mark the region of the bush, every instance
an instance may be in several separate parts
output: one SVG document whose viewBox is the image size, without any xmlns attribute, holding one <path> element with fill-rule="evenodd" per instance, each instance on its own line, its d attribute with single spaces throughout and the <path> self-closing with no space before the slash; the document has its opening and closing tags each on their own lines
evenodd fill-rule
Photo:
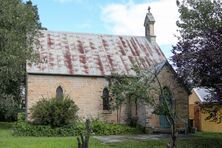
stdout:
<svg viewBox="0 0 222 148">
<path fill-rule="evenodd" d="M 15 125 L 13 132 L 13 135 L 18 136 L 38 136 L 36 137 L 43 136 L 51 137 L 62 136 L 79 136 L 81 132 L 82 134 L 84 131 L 85 127 L 84 123 L 80 122 L 77 122 L 73 124 L 62 126 L 64 127 L 59 127 L 53 128 L 48 125 L 35 125 L 30 123 L 24 122 L 26 121 L 19 120 Z M 131 134 L 135 134 L 142 133 L 141 131 L 135 128 L 130 127 L 126 125 L 114 124 L 110 124 L 97 120 L 93 120 L 91 123 L 92 130 L 95 135 L 108 135 Z"/>
<path fill-rule="evenodd" d="M 111 135 L 128 134 L 137 134 L 142 132 L 139 129 L 127 126 L 128 125 L 116 124 L 112 124 L 106 123 L 102 121 L 98 120 L 93 120 L 92 123 L 92 129 L 96 136 L 97 135 Z"/>
<path fill-rule="evenodd" d="M 17 121 L 25 121 L 26 116 L 25 112 L 19 112 L 17 117 Z"/>
<path fill-rule="evenodd" d="M 15 120 L 16 120 L 18 111 L 18 103 L 15 102 L 17 101 L 15 101 L 13 96 L 11 95 L 7 95 L 1 94 L 0 97 L 0 120 L 8 121 Z"/>
<path fill-rule="evenodd" d="M 46 99 L 44 98 L 31 108 L 31 118 L 35 121 L 32 123 L 43 125 L 49 125 L 52 127 L 59 127 L 73 123 L 77 120 L 77 111 L 79 110 L 78 108 L 72 100 L 67 96 L 66 97 L 58 98 L 60 99 L 56 98 Z"/>
<path fill-rule="evenodd" d="M 72 125 L 66 125 L 62 127 L 60 127 L 52 128 L 51 126 L 47 125 L 36 125 L 22 121 L 18 121 L 15 125 L 13 131 L 13 135 L 16 136 L 33 136 L 38 137 L 42 136 L 53 137 L 76 136 L 78 136 L 84 129 L 84 124 L 80 123 L 70 124 Z"/>
</svg>

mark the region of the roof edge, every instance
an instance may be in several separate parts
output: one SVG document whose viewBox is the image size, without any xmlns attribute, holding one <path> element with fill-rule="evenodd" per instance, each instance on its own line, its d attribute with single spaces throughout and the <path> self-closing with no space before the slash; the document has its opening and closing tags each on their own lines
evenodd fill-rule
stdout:
<svg viewBox="0 0 222 148">
<path fill-rule="evenodd" d="M 87 35 L 91 35 L 104 36 L 116 36 L 131 37 L 138 37 L 147 38 L 145 36 L 133 35 L 128 35 L 114 34 L 109 34 L 95 33 L 80 32 L 73 32 L 65 31 L 61 31 L 47 30 L 39 30 L 42 32 L 57 33 L 73 34 Z"/>
</svg>

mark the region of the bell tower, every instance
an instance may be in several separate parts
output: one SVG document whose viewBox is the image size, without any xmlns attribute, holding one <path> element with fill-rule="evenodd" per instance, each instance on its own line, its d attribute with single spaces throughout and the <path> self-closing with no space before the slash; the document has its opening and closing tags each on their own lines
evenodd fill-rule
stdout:
<svg viewBox="0 0 222 148">
<path fill-rule="evenodd" d="M 154 26 L 155 20 L 151 12 L 150 13 L 151 8 L 149 7 L 148 6 L 148 11 L 146 15 L 144 23 L 145 31 L 145 35 L 150 42 L 153 43 L 151 42 L 156 42 L 156 37 L 154 33 Z"/>
</svg>

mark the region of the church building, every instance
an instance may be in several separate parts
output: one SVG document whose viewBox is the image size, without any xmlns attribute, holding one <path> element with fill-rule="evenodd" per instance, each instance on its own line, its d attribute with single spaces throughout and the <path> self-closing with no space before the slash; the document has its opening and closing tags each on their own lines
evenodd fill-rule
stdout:
<svg viewBox="0 0 222 148">
<path fill-rule="evenodd" d="M 79 117 L 84 118 L 97 118 L 108 122 L 117 123 L 117 114 L 121 115 L 120 123 L 125 123 L 127 117 L 126 108 L 123 107 L 122 112 L 110 111 L 107 102 L 109 102 L 108 98 L 100 96 L 108 96 L 109 77 L 114 73 L 123 74 L 131 76 L 135 75 L 135 72 L 131 69 L 135 61 L 142 68 L 149 68 L 153 66 L 159 65 L 160 69 L 158 76 L 162 85 L 169 86 L 172 91 L 176 101 L 176 107 L 178 114 L 183 120 L 177 122 L 177 128 L 187 128 L 188 114 L 188 94 L 184 87 L 176 79 L 176 74 L 161 50 L 156 41 L 156 37 L 154 33 L 154 28 L 155 20 L 149 9 L 144 20 L 145 36 L 106 35 L 100 34 L 75 33 L 69 32 L 58 32 L 43 30 L 38 38 L 39 44 L 34 45 L 34 50 L 37 54 L 39 58 L 39 63 L 34 63 L 28 62 L 26 67 L 27 71 L 27 84 L 26 107 L 27 119 L 30 115 L 30 109 L 35 103 L 43 98 L 49 98 L 64 95 L 69 95 L 70 97 L 80 109 L 78 113 Z M 141 104 L 138 111 L 138 124 L 145 127 L 158 128 L 169 128 L 169 124 L 159 116 L 152 114 L 152 108 Z"/>
</svg>

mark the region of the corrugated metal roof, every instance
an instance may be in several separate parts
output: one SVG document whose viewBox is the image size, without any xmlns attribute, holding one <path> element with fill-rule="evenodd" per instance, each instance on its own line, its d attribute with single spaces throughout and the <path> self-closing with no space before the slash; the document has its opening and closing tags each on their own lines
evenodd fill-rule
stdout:
<svg viewBox="0 0 222 148">
<path fill-rule="evenodd" d="M 193 88 L 194 91 L 198 97 L 201 103 L 202 102 L 206 102 L 206 99 L 210 97 L 211 95 L 212 97 L 210 90 L 209 89 L 197 87 L 198 88 Z"/>
<path fill-rule="evenodd" d="M 131 69 L 134 63 L 139 64 L 141 68 L 147 68 L 155 64 L 162 62 L 166 59 L 157 44 L 153 45 L 144 37 L 132 36 L 101 35 L 93 34 L 72 33 L 56 32 L 46 31 L 42 31 L 41 35 L 38 39 L 40 45 L 33 47 L 39 56 L 41 62 L 36 64 L 37 63 L 27 63 L 27 73 L 52 74 L 81 75 L 100 76 L 111 75 L 112 73 L 116 73 L 130 75 L 134 75 L 134 71 Z"/>
</svg>

